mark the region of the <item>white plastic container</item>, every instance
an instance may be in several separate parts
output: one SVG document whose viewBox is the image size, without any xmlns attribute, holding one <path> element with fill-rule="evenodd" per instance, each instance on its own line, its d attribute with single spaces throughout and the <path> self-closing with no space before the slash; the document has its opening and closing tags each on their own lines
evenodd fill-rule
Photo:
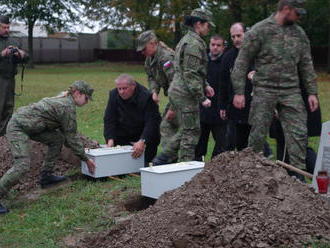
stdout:
<svg viewBox="0 0 330 248">
<path fill-rule="evenodd" d="M 145 168 L 140 168 L 141 176 L 141 194 L 151 198 L 158 199 L 164 192 L 175 189 L 179 187 L 189 180 L 198 173 L 201 172 L 204 167 L 204 162 L 192 161 L 187 162 L 183 162 L 179 163 L 156 166 Z"/>
<path fill-rule="evenodd" d="M 132 146 L 119 146 L 117 147 L 106 147 L 94 149 L 86 149 L 86 155 L 96 163 L 95 174 L 93 175 L 89 173 L 88 168 L 86 163 L 82 161 L 81 166 L 81 170 L 83 174 L 96 178 L 112 176 L 139 172 L 140 168 L 144 167 L 144 153 L 139 158 L 135 159 L 131 157 L 132 151 Z"/>
</svg>

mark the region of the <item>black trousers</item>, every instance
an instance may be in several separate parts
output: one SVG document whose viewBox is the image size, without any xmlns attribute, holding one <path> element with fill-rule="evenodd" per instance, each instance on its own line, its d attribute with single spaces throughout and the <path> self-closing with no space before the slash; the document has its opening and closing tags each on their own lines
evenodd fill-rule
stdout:
<svg viewBox="0 0 330 248">
<path fill-rule="evenodd" d="M 238 151 L 242 150 L 247 147 L 248 147 L 248 138 L 250 133 L 251 127 L 249 124 L 240 123 L 234 122 L 236 121 L 229 120 L 227 124 L 226 141 L 226 150 L 229 151 L 237 149 Z"/>
<path fill-rule="evenodd" d="M 152 140 L 146 141 L 146 148 L 144 152 L 145 167 L 146 166 L 147 168 L 148 165 L 156 155 L 157 153 L 157 148 L 160 143 L 160 135 L 155 135 Z M 140 138 L 140 134 L 139 136 L 131 137 L 118 137 L 114 139 L 115 146 L 116 145 L 132 145 L 132 142 L 137 142 Z"/>
<path fill-rule="evenodd" d="M 213 139 L 215 140 L 215 144 L 213 149 L 212 156 L 213 157 L 225 151 L 225 139 L 226 125 L 224 124 L 210 124 L 201 122 L 201 133 L 200 138 L 195 150 L 195 159 L 197 160 L 201 160 L 203 155 L 204 156 L 205 156 L 207 152 L 208 142 L 210 133 L 212 133 Z"/>
</svg>

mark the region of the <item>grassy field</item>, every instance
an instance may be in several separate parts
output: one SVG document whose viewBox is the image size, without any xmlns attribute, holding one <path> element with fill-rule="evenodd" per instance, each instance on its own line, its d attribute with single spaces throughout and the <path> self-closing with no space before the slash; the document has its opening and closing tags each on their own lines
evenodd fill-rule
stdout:
<svg viewBox="0 0 330 248">
<path fill-rule="evenodd" d="M 111 180 L 93 181 L 79 177 L 71 183 L 46 191 L 38 190 L 28 197 L 17 196 L 14 191 L 10 196 L 10 201 L 6 202 L 11 209 L 11 213 L 0 217 L 0 247 L 12 248 L 16 247 L 29 248 L 64 247 L 68 237 L 77 236 L 81 234 L 106 229 L 114 223 L 113 207 L 120 201 L 139 191 L 140 183 L 138 178 L 127 176 L 124 181 L 115 181 Z M 131 64 L 114 64 L 102 62 L 88 64 L 44 65 L 36 66 L 35 70 L 27 70 L 24 79 L 24 90 L 22 96 L 16 98 L 16 108 L 39 100 L 43 97 L 55 95 L 64 90 L 74 81 L 80 79 L 88 81 L 95 88 L 94 101 L 78 110 L 78 127 L 80 132 L 104 144 L 103 135 L 103 113 L 107 103 L 109 90 L 114 88 L 114 80 L 120 73 L 128 73 L 134 76 L 137 81 L 147 85 L 143 66 Z M 330 120 L 330 112 L 328 107 L 330 103 L 330 75 L 319 73 L 319 89 L 323 121 Z M 310 141 L 314 149 L 317 149 L 319 139 L 314 137 Z M 17 81 L 17 88 L 19 92 L 21 82 L 18 74 Z M 123 210 L 116 214 L 120 216 L 130 214 Z M 162 96 L 161 111 L 167 102 Z M 76 170 L 72 174 L 79 174 Z M 321 247 L 314 243 L 314 247 Z"/>
</svg>

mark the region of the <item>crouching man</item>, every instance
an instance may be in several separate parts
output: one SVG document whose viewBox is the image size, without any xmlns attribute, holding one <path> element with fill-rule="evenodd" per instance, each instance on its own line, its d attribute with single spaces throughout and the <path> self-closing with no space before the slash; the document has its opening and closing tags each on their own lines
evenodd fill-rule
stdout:
<svg viewBox="0 0 330 248">
<path fill-rule="evenodd" d="M 28 170 L 30 166 L 29 148 L 28 141 L 29 139 L 43 143 L 49 147 L 41 171 L 41 178 L 40 183 L 43 188 L 53 185 L 65 180 L 66 178 L 62 176 L 56 176 L 52 174 L 54 166 L 64 144 L 72 149 L 73 153 L 77 155 L 81 160 L 86 161 L 89 170 L 93 175 L 95 168 L 95 163 L 86 156 L 84 148 L 77 135 L 76 110 L 76 106 L 80 107 L 88 103 L 92 96 L 93 90 L 85 81 L 76 81 L 70 86 L 68 90 L 55 97 L 45 98 L 38 102 L 30 105 L 19 108 L 8 123 L 6 136 L 10 144 L 13 157 L 13 166 L 0 178 L 0 201 Z M 8 209 L 0 204 L 0 214 L 8 213 Z"/>
<path fill-rule="evenodd" d="M 104 136 L 107 146 L 110 147 L 117 145 L 133 145 L 133 149 L 132 158 L 139 158 L 145 151 L 145 165 L 152 161 L 157 152 L 157 148 L 160 142 L 160 131 L 159 129 L 161 118 L 157 104 L 153 101 L 152 96 L 148 89 L 135 81 L 132 76 L 126 74 L 122 74 L 115 80 L 116 88 L 110 91 L 109 98 L 104 117 Z"/>
</svg>

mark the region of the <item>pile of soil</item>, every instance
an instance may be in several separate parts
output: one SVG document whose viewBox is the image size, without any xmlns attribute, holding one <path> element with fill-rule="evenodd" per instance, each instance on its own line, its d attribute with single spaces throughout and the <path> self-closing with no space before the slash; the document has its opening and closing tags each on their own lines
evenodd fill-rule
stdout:
<svg viewBox="0 0 330 248">
<path fill-rule="evenodd" d="M 30 148 L 31 166 L 30 170 L 24 176 L 20 181 L 21 182 L 12 188 L 22 193 L 26 193 L 37 186 L 40 179 L 40 170 L 44 161 L 44 157 L 47 151 L 47 146 L 38 142 L 33 141 L 29 141 Z M 72 153 L 71 149 L 67 148 L 63 146 L 59 160 L 57 161 L 53 172 L 57 175 L 65 175 L 67 171 L 80 166 L 80 159 Z M 0 178 L 8 170 L 12 167 L 12 163 L 13 159 L 10 151 L 10 147 L 9 143 L 3 135 L 0 139 Z M 98 147 L 98 143 L 82 135 L 78 135 L 80 139 L 86 148 L 94 148 Z"/>
<path fill-rule="evenodd" d="M 138 213 L 125 223 L 115 226 L 111 229 L 85 238 L 78 247 L 123 247 L 128 248 L 149 247 L 175 247 L 180 248 L 191 247 L 224 247 L 228 248 L 255 247 L 259 248 L 284 246 L 285 247 L 303 247 L 303 243 L 320 239 L 330 242 L 330 210 L 329 203 L 321 196 L 316 194 L 306 185 L 287 175 L 286 171 L 248 149 L 241 152 L 227 152 L 222 154 L 206 164 L 205 169 L 190 181 L 179 188 L 162 195 L 154 205 L 147 209 Z"/>
</svg>

